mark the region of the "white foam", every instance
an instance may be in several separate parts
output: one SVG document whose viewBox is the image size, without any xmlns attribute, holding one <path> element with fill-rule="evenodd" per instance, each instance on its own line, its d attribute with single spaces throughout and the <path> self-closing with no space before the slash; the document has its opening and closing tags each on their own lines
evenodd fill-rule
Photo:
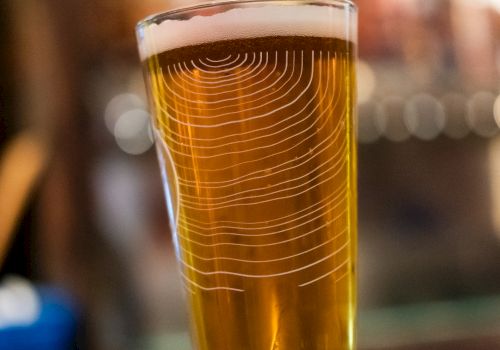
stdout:
<svg viewBox="0 0 500 350">
<path fill-rule="evenodd" d="M 181 47 L 231 39 L 239 39 L 270 36 L 305 36 L 337 38 L 356 42 L 357 35 L 356 28 L 356 16 L 350 11 L 336 7 L 308 5 L 288 6 L 269 5 L 269 6 L 233 9 L 209 16 L 196 16 L 186 20 L 166 20 L 159 24 L 147 25 L 139 29 L 140 44 L 139 48 L 142 61 L 155 54 Z"/>
</svg>

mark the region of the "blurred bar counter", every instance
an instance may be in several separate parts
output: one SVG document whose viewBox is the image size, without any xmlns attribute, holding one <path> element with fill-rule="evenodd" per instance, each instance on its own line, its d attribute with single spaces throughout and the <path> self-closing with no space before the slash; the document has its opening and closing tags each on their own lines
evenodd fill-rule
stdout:
<svg viewBox="0 0 500 350">
<path fill-rule="evenodd" d="M 442 350 L 449 349 L 472 350 L 489 349 L 500 349 L 500 296 L 466 299 L 458 301 L 435 302 L 368 310 L 361 311 L 359 326 L 359 342 L 361 350 L 380 350 L 384 349 L 405 350 L 430 349 Z"/>
<path fill-rule="evenodd" d="M 395 307 L 383 308 L 362 311 L 359 316 L 358 350 L 491 350 L 500 349 L 500 295 L 490 297 L 476 298 L 453 301 L 416 304 Z M 187 330 L 174 332 L 145 337 L 137 342 L 137 349 L 152 350 L 172 349 L 181 350 L 191 350 L 189 338 Z"/>
</svg>

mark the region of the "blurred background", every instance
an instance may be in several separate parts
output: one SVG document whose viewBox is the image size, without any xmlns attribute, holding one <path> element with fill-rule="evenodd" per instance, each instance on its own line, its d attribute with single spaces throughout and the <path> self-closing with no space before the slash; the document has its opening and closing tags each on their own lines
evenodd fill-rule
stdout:
<svg viewBox="0 0 500 350">
<path fill-rule="evenodd" d="M 177 350 L 189 349 L 186 317 L 172 249 L 156 159 L 152 145 L 142 74 L 134 37 L 134 24 L 147 15 L 197 1 L 139 0 L 21 0 L 0 1 L 0 263 L 0 349 L 4 349 Z M 359 348 L 363 350 L 388 349 L 500 349 L 500 0 L 357 0 L 360 11 L 359 118 L 360 278 Z"/>
</svg>

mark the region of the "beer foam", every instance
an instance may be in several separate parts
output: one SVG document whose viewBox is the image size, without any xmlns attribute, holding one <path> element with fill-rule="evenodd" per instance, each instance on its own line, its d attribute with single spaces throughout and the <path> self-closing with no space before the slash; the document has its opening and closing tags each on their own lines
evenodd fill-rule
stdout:
<svg viewBox="0 0 500 350">
<path fill-rule="evenodd" d="M 159 24 L 149 24 L 139 28 L 138 32 L 140 44 L 139 48 L 141 59 L 144 60 L 153 55 L 181 47 L 202 44 L 217 41 L 272 36 L 306 36 L 336 38 L 356 42 L 357 36 L 355 18 L 351 10 L 347 12 L 342 8 L 327 6 L 301 5 L 297 6 L 285 6 L 267 5 L 261 7 L 239 8 L 231 9 L 225 12 L 207 16 L 196 16 L 186 20 L 166 20 Z"/>
</svg>

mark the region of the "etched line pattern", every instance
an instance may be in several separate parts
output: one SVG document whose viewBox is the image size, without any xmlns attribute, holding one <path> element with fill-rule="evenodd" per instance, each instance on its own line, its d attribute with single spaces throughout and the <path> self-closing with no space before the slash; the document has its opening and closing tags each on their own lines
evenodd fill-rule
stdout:
<svg viewBox="0 0 500 350">
<path fill-rule="evenodd" d="M 327 280 L 331 283 L 340 283 L 346 277 L 350 264 L 350 239 L 348 225 L 348 162 L 349 142 L 345 120 L 347 92 L 339 77 L 345 74 L 347 58 L 327 50 L 284 50 L 244 53 L 181 61 L 158 68 L 154 81 L 155 87 L 161 93 L 155 94 L 156 136 L 162 151 L 160 156 L 170 164 L 168 178 L 171 187 L 175 188 L 175 198 L 169 198 L 175 211 L 175 232 L 182 275 L 186 290 L 191 293 L 216 291 L 243 292 L 257 282 L 272 278 L 292 281 L 299 287 L 308 287 Z"/>
<path fill-rule="evenodd" d="M 208 58 L 206 58 L 206 62 L 202 60 L 199 61 L 205 66 L 212 68 L 220 68 L 224 67 L 229 66 L 239 60 L 240 54 L 238 54 L 232 61 L 228 62 L 227 61 L 231 59 L 232 55 L 228 55 L 226 59 L 219 60 L 215 60 Z"/>
</svg>

